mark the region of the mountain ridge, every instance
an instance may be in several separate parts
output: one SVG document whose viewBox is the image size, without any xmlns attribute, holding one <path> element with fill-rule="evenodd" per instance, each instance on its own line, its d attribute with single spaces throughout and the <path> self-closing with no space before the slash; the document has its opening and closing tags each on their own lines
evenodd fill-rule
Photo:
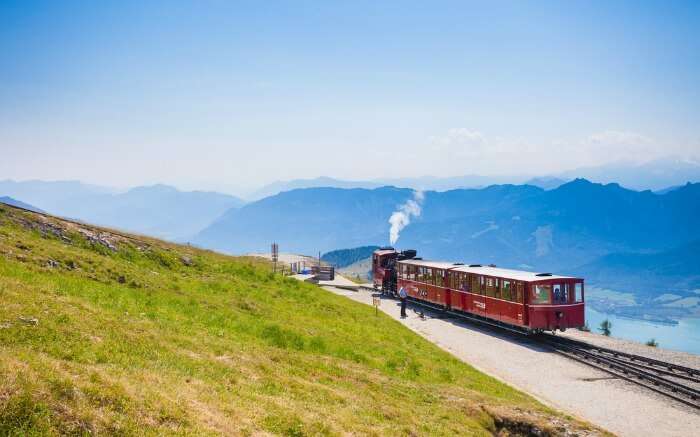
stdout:
<svg viewBox="0 0 700 437">
<path fill-rule="evenodd" d="M 23 199 L 43 210 L 56 215 L 177 241 L 185 241 L 200 231 L 229 209 L 241 206 L 245 203 L 237 197 L 209 191 L 181 191 L 174 187 L 163 184 L 136 187 L 120 192 L 109 188 L 89 185 L 74 181 L 59 181 L 55 182 L 33 181 L 20 182 L 10 181 L 0 181 L 0 194 L 20 194 Z"/>
</svg>

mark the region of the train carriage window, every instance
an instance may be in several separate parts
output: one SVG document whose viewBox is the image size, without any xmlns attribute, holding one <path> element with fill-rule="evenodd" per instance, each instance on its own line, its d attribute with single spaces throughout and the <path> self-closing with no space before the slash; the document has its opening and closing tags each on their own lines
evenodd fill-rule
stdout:
<svg viewBox="0 0 700 437">
<path fill-rule="evenodd" d="M 553 284 L 552 289 L 552 302 L 556 304 L 561 304 L 566 302 L 563 298 L 563 286 L 560 284 Z"/>
<path fill-rule="evenodd" d="M 513 297 L 511 291 L 511 282 L 506 280 L 502 280 L 501 283 L 502 284 L 501 289 L 501 295 L 503 299 L 511 301 L 513 300 Z"/>
<path fill-rule="evenodd" d="M 485 295 L 491 297 L 495 297 L 495 282 L 493 278 L 488 277 L 486 278 L 485 279 Z"/>
<path fill-rule="evenodd" d="M 524 284 L 521 282 L 517 282 L 516 285 L 516 301 L 520 303 L 523 303 L 524 288 Z"/>
<path fill-rule="evenodd" d="M 583 284 L 580 282 L 576 282 L 575 285 L 575 302 L 578 303 L 583 302 Z"/>
<path fill-rule="evenodd" d="M 546 304 L 550 302 L 550 297 L 552 289 L 552 285 L 539 284 L 532 286 L 532 295 L 531 304 Z"/>
<path fill-rule="evenodd" d="M 469 291 L 469 275 L 466 273 L 460 273 L 460 289 L 464 291 Z"/>
<path fill-rule="evenodd" d="M 565 283 L 563 284 L 562 295 L 562 299 L 563 303 L 569 303 L 570 301 L 570 285 L 569 283 Z"/>
</svg>

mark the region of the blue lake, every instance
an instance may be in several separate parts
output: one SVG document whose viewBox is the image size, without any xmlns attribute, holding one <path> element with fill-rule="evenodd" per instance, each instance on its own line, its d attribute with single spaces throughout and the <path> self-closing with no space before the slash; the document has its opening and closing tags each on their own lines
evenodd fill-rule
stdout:
<svg viewBox="0 0 700 437">
<path fill-rule="evenodd" d="M 601 333 L 597 328 L 603 320 L 607 319 L 612 322 L 612 332 L 611 336 L 644 343 L 653 337 L 658 343 L 661 348 L 683 351 L 700 355 L 700 319 L 681 319 L 677 325 L 670 325 L 620 317 L 610 314 L 601 313 L 586 307 L 586 320 L 592 332 Z"/>
</svg>

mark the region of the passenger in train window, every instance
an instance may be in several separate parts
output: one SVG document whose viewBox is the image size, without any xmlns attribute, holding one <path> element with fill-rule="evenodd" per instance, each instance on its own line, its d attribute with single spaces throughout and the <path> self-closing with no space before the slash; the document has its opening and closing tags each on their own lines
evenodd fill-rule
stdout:
<svg viewBox="0 0 700 437">
<path fill-rule="evenodd" d="M 511 285 L 510 281 L 506 280 L 502 280 L 501 294 L 502 298 L 506 300 L 510 301 L 514 300 L 511 292 Z"/>
<path fill-rule="evenodd" d="M 441 277 L 441 274 L 442 270 L 438 269 L 434 269 L 433 272 L 433 285 L 440 286 L 444 285 Z"/>
<path fill-rule="evenodd" d="M 566 303 L 565 297 L 562 289 L 562 285 L 560 284 L 554 284 L 553 287 L 553 302 L 559 304 Z"/>
<path fill-rule="evenodd" d="M 523 303 L 524 285 L 522 282 L 517 282 L 516 285 L 516 301 L 520 303 Z"/>
</svg>

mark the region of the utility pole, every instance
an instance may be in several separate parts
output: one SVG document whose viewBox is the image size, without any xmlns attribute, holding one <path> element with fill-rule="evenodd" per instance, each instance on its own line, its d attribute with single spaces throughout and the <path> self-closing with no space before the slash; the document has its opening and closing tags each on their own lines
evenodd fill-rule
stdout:
<svg viewBox="0 0 700 437">
<path fill-rule="evenodd" d="M 279 252 L 279 248 L 277 243 L 273 242 L 271 246 L 271 257 L 273 264 L 273 273 L 276 273 L 276 266 L 278 259 Z"/>
</svg>

